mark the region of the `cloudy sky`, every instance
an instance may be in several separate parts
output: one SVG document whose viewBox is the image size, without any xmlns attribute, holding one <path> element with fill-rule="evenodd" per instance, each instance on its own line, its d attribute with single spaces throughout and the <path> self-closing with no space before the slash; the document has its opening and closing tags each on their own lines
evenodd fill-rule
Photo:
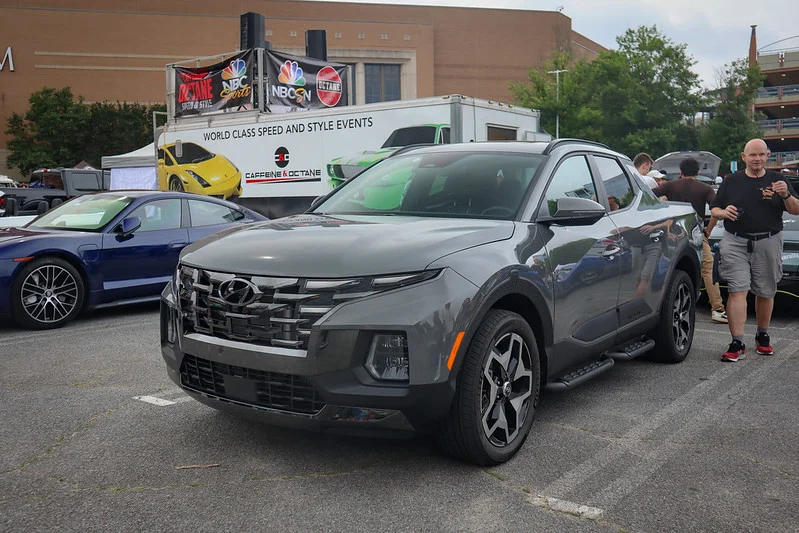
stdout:
<svg viewBox="0 0 799 533">
<path fill-rule="evenodd" d="M 758 48 L 774 42 L 799 35 L 796 10 L 788 7 L 791 1 L 766 0 L 759 2 L 747 2 L 740 0 L 499 0 L 348 0 L 353 2 L 405 4 L 441 6 L 485 7 L 553 11 L 562 7 L 562 12 L 572 19 L 572 26 L 574 30 L 608 48 L 616 48 L 615 38 L 628 28 L 656 24 L 661 32 L 677 43 L 686 43 L 688 53 L 696 62 L 694 69 L 707 87 L 714 87 L 714 70 L 735 59 L 747 56 L 752 23 L 757 25 Z M 780 46 L 799 48 L 799 37 L 768 49 L 778 51 Z"/>
</svg>

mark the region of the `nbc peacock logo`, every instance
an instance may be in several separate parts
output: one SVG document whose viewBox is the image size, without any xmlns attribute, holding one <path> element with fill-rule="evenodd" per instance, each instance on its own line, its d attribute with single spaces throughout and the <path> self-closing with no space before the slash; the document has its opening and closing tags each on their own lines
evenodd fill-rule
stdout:
<svg viewBox="0 0 799 533">
<path fill-rule="evenodd" d="M 222 80 L 228 80 L 236 78 L 246 78 L 246 62 L 241 59 L 236 59 L 231 62 L 222 72 Z"/>
<path fill-rule="evenodd" d="M 240 58 L 231 61 L 229 65 L 223 69 L 221 76 L 222 80 L 223 89 L 220 94 L 221 97 L 227 99 L 248 97 L 250 94 L 250 86 L 245 83 L 247 76 L 246 62 Z"/>
<path fill-rule="evenodd" d="M 296 61 L 286 60 L 281 67 L 279 76 L 278 77 L 278 82 L 295 86 L 303 86 L 307 83 L 303 75 L 303 71 Z"/>
</svg>

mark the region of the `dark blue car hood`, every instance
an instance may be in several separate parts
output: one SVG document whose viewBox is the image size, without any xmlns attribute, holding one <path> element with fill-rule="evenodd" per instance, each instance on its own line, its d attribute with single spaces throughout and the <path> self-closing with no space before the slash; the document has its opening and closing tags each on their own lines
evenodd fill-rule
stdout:
<svg viewBox="0 0 799 533">
<path fill-rule="evenodd" d="M 340 277 L 408 272 L 422 270 L 436 259 L 464 249 L 510 238 L 516 226 L 511 221 L 379 216 L 337 216 L 299 215 L 221 232 L 186 248 L 181 259 L 182 263 L 215 271 L 293 277 Z"/>
<path fill-rule="evenodd" d="M 19 244 L 25 244 L 35 242 L 43 242 L 49 240 L 56 241 L 60 241 L 60 245 L 54 246 L 59 248 L 63 247 L 64 239 L 77 239 L 95 241 L 95 236 L 99 237 L 100 234 L 87 232 L 66 231 L 37 229 L 17 228 L 0 228 L 0 257 L 4 256 L 3 252 L 8 246 Z"/>
</svg>

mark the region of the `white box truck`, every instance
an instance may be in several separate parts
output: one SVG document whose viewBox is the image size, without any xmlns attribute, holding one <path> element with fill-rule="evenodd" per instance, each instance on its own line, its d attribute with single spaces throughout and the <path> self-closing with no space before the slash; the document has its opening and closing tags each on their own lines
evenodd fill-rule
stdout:
<svg viewBox="0 0 799 533">
<path fill-rule="evenodd" d="M 173 117 L 156 133 L 159 185 L 162 189 L 181 190 L 229 198 L 272 217 L 278 217 L 305 211 L 316 197 L 327 193 L 338 184 L 404 146 L 425 143 L 452 143 L 500 140 L 550 140 L 550 136 L 540 131 L 539 112 L 506 104 L 458 95 L 445 96 L 278 114 L 266 113 L 254 110 L 195 116 Z"/>
</svg>

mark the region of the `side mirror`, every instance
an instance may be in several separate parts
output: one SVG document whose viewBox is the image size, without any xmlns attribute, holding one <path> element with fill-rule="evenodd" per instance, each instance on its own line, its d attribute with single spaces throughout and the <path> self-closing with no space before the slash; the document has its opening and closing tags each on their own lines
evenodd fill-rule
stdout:
<svg viewBox="0 0 799 533">
<path fill-rule="evenodd" d="M 127 237 L 129 236 L 141 227 L 142 222 L 140 217 L 135 216 L 131 216 L 122 220 L 122 221 L 118 227 L 117 233 L 122 237 Z"/>
<path fill-rule="evenodd" d="M 538 222 L 545 224 L 555 224 L 563 226 L 572 226 L 591 225 L 595 223 L 605 216 L 606 212 L 605 208 L 600 204 L 592 200 L 585 198 L 577 198 L 568 197 L 558 199 L 556 212 L 551 216 L 539 217 Z"/>
</svg>

